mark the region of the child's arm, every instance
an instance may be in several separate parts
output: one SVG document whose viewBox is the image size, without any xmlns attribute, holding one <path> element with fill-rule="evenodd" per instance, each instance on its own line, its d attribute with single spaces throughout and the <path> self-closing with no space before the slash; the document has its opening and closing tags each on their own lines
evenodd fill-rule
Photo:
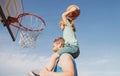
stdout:
<svg viewBox="0 0 120 76">
<path fill-rule="evenodd" d="M 74 6 L 73 8 L 72 8 L 69 10 L 63 13 L 62 16 L 63 21 L 66 22 L 67 20 L 67 16 L 71 13 L 77 10 Z"/>
<path fill-rule="evenodd" d="M 52 54 L 52 55 L 49 62 L 48 61 L 47 67 L 46 65 L 47 70 L 52 71 L 55 65 L 56 61 L 59 56 L 59 54 L 56 53 Z"/>
</svg>

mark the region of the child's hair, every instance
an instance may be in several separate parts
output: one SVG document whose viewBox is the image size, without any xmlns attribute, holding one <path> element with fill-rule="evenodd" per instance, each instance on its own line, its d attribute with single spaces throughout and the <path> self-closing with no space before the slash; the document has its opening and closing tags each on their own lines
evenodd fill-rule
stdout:
<svg viewBox="0 0 120 76">
<path fill-rule="evenodd" d="M 68 18 L 69 23 L 70 22 L 74 32 L 76 32 L 76 29 L 75 24 L 72 20 L 71 22 Z M 60 27 L 62 24 L 65 28 L 65 24 L 63 20 L 61 20 L 59 21 Z"/>
<path fill-rule="evenodd" d="M 55 39 L 54 38 L 54 43 L 58 43 L 57 44 L 61 43 L 63 47 L 65 43 L 65 41 L 63 37 L 59 37 Z"/>
</svg>

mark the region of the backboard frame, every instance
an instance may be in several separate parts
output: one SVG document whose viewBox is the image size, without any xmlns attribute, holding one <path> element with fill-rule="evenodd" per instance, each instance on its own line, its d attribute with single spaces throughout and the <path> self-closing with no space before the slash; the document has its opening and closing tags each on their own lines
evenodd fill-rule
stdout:
<svg viewBox="0 0 120 76">
<path fill-rule="evenodd" d="M 4 26 L 6 26 L 7 29 L 9 33 L 12 38 L 13 41 L 15 41 L 15 38 L 9 26 L 9 25 L 6 24 L 7 19 L 6 18 L 3 12 L 3 10 L 0 5 L 0 13 L 1 21 Z"/>
<path fill-rule="evenodd" d="M 12 39 L 12 41 L 15 41 L 16 40 L 19 29 L 17 29 L 15 30 L 12 26 L 7 23 L 9 17 L 16 17 L 20 14 L 24 12 L 23 5 L 23 4 L 22 0 L 1 0 L 0 3 L 0 20 L 4 27 L 5 26 L 6 27 Z"/>
</svg>

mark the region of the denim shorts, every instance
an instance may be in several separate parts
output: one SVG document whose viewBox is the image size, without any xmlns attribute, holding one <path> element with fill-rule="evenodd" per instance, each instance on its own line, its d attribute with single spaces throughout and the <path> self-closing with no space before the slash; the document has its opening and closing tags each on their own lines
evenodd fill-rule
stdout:
<svg viewBox="0 0 120 76">
<path fill-rule="evenodd" d="M 59 53 L 57 54 L 62 55 L 64 53 L 68 53 L 72 55 L 74 57 L 72 58 L 77 58 L 78 57 L 80 53 L 79 46 L 67 44 L 65 44 L 65 46 L 57 52 Z"/>
</svg>

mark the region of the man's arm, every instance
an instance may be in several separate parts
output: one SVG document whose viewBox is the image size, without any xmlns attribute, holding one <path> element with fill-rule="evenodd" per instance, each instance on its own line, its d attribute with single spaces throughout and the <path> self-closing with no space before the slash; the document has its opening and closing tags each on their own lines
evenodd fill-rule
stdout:
<svg viewBox="0 0 120 76">
<path fill-rule="evenodd" d="M 52 55 L 49 62 L 48 61 L 47 67 L 46 65 L 47 70 L 52 71 L 55 65 L 56 61 L 59 56 L 57 53 L 56 53 L 52 54 Z"/>
<path fill-rule="evenodd" d="M 69 54 L 65 53 L 67 54 L 62 54 L 60 57 L 60 59 L 58 65 L 61 66 L 61 67 L 63 71 L 64 72 L 51 72 L 45 69 L 40 72 L 40 76 L 74 76 L 74 65 L 72 59 L 72 58 Z"/>
</svg>

